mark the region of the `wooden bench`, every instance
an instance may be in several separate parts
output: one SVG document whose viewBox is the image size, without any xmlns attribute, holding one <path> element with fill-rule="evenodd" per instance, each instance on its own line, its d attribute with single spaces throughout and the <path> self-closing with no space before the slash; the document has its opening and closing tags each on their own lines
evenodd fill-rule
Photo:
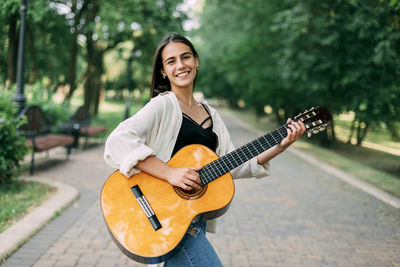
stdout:
<svg viewBox="0 0 400 267">
<path fill-rule="evenodd" d="M 87 147 L 89 137 L 93 137 L 106 132 L 108 128 L 105 126 L 91 125 L 91 119 L 88 111 L 85 106 L 80 106 L 76 111 L 73 116 L 71 116 L 69 123 L 63 125 L 64 133 L 71 134 L 74 138 L 74 147 L 79 147 L 79 139 L 81 136 L 85 137 L 85 142 L 84 147 Z"/>
<path fill-rule="evenodd" d="M 32 105 L 34 106 L 28 106 L 22 110 L 19 116 L 26 116 L 26 124 L 22 128 L 24 136 L 27 138 L 26 143 L 27 146 L 32 147 L 32 154 L 30 168 L 30 174 L 32 175 L 34 172 L 34 162 L 35 164 L 34 156 L 35 152 L 39 152 L 48 151 L 53 148 L 61 146 L 66 147 L 67 153 L 67 159 L 69 159 L 71 148 L 74 142 L 74 137 L 67 135 L 50 133 L 50 125 L 46 119 L 43 112 L 39 106 Z"/>
</svg>

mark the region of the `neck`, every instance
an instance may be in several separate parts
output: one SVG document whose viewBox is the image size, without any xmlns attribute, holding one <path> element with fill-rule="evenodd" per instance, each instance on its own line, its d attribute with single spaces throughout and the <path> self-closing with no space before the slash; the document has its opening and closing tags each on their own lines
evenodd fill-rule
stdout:
<svg viewBox="0 0 400 267">
<path fill-rule="evenodd" d="M 196 103 L 192 93 L 193 93 L 193 88 L 171 88 L 171 90 L 176 96 L 179 102 L 183 103 L 186 105 L 191 106 Z"/>
</svg>

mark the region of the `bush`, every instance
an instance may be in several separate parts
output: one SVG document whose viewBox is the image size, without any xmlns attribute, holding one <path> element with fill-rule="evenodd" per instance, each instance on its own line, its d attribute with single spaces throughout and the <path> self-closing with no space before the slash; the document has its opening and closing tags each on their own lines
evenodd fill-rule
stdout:
<svg viewBox="0 0 400 267">
<path fill-rule="evenodd" d="M 19 163 L 29 151 L 25 144 L 25 138 L 18 133 L 18 128 L 25 122 L 24 118 L 17 118 L 15 108 L 12 101 L 13 97 L 12 93 L 9 91 L 0 90 L 0 186 L 3 187 L 10 184 L 11 180 L 19 175 L 20 167 Z"/>
</svg>

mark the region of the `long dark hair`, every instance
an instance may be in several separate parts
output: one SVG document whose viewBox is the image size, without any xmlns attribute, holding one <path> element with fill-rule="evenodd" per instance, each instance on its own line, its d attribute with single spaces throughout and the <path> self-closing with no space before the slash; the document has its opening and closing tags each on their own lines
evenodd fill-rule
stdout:
<svg viewBox="0 0 400 267">
<path fill-rule="evenodd" d="M 154 55 L 153 70 L 150 89 L 150 98 L 152 98 L 163 92 L 170 91 L 171 89 L 170 82 L 167 77 L 165 78 L 162 77 L 161 70 L 163 66 L 162 63 L 162 58 L 161 54 L 165 46 L 171 42 L 176 42 L 174 43 L 180 42 L 185 44 L 189 46 L 194 56 L 198 59 L 198 55 L 192 43 L 188 39 L 181 35 L 177 33 L 169 33 L 162 39 L 156 50 Z"/>
</svg>

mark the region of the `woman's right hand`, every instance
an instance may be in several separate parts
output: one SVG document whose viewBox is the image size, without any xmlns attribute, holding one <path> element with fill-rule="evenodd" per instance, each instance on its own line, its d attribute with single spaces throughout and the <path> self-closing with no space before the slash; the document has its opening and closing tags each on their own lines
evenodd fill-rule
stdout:
<svg viewBox="0 0 400 267">
<path fill-rule="evenodd" d="M 154 156 L 150 156 L 143 160 L 144 161 L 139 161 L 136 167 L 141 170 L 153 176 L 164 180 L 175 186 L 177 186 L 185 190 L 189 191 L 193 189 L 197 190 L 201 189 L 201 182 L 199 172 L 203 167 L 185 167 L 175 168 L 170 166 L 156 157 Z"/>
<path fill-rule="evenodd" d="M 175 186 L 177 186 L 185 190 L 189 191 L 193 189 L 197 189 L 197 190 L 201 189 L 201 183 L 200 176 L 198 172 L 199 171 L 200 171 L 202 167 L 185 167 L 175 168 L 171 167 L 166 174 L 166 180 L 171 184 Z"/>
</svg>

